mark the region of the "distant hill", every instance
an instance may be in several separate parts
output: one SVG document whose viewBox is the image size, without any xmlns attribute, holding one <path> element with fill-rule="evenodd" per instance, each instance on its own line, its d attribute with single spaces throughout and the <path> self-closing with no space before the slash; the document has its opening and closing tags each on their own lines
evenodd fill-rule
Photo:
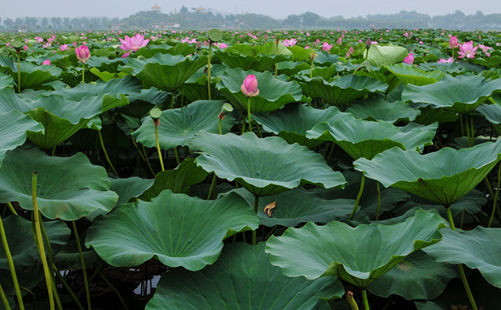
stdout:
<svg viewBox="0 0 501 310">
<path fill-rule="evenodd" d="M 117 29 L 130 30 L 157 29 L 207 29 L 211 28 L 232 29 L 341 29 L 394 28 L 438 28 L 464 30 L 501 30 L 501 13 L 491 14 L 484 14 L 480 11 L 469 16 L 458 10 L 453 13 L 439 16 L 431 16 L 413 11 L 402 11 L 396 14 L 378 14 L 361 17 L 346 18 L 339 16 L 326 18 L 310 11 L 299 15 L 290 15 L 284 19 L 277 19 L 261 14 L 226 14 L 208 9 L 190 9 L 183 7 L 178 11 L 166 14 L 156 10 L 139 12 L 123 19 L 102 17 L 84 18 L 62 18 L 58 17 L 46 18 L 35 18 L 31 17 L 12 19 L 0 19 L 0 31 L 60 31 Z"/>
</svg>

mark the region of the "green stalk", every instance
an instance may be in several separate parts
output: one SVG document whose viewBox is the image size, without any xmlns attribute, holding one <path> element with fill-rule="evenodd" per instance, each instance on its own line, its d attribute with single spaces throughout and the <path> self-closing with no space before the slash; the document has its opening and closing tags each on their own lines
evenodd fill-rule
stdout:
<svg viewBox="0 0 501 310">
<path fill-rule="evenodd" d="M 82 268 L 84 282 L 84 286 L 86 295 L 87 303 L 87 310 L 91 310 L 91 302 L 88 281 L 86 268 L 85 261 L 81 245 L 78 232 L 75 221 L 72 221 L 72 227 L 74 232 L 77 248 L 79 252 L 80 259 Z"/>
<path fill-rule="evenodd" d="M 211 61 L 212 47 L 212 43 L 209 39 L 209 44 L 208 61 L 208 99 L 211 100 Z"/>
<path fill-rule="evenodd" d="M 118 174 L 109 157 L 105 147 L 103 138 L 100 130 L 97 130 L 101 147 L 105 156 L 107 162 L 114 173 L 118 178 Z"/>
<path fill-rule="evenodd" d="M 222 133 L 222 121 L 219 117 L 218 127 L 218 131 L 221 136 Z"/>
<path fill-rule="evenodd" d="M 215 186 L 216 181 L 216 177 L 217 178 L 215 174 L 213 174 L 212 180 L 209 191 L 207 198 L 207 200 L 210 200 Z"/>
<path fill-rule="evenodd" d="M 377 181 L 376 181 L 378 197 L 377 198 L 377 208 L 376 217 L 376 221 L 379 220 L 380 211 L 381 207 L 381 200 L 380 183 Z"/>
<path fill-rule="evenodd" d="M 173 109 L 175 105 L 175 94 L 173 93 L 172 92 L 171 101 L 170 109 Z"/>
<path fill-rule="evenodd" d="M 180 159 L 179 154 L 177 148 L 177 146 L 175 146 L 174 149 L 175 157 L 177 165 L 181 164 L 180 163 Z"/>
<path fill-rule="evenodd" d="M 310 69 L 310 79 L 312 79 L 314 66 L 314 57 L 312 57 Z"/>
<path fill-rule="evenodd" d="M 142 145 L 142 151 L 144 156 L 146 160 L 147 165 L 149 169 L 153 176 L 155 176 L 155 174 L 152 168 L 151 164 L 149 160 L 149 158 L 145 150 L 144 145 Z"/>
<path fill-rule="evenodd" d="M 0 296 L 3 302 L 4 306 L 4 308 L 7 310 L 11 310 L 10 306 L 5 293 L 1 284 L 0 285 Z"/>
<path fill-rule="evenodd" d="M 348 291 L 346 295 L 346 297 L 347 301 L 350 306 L 351 310 L 359 310 L 359 309 L 358 305 L 353 297 L 353 293 L 349 291 Z"/>
<path fill-rule="evenodd" d="M 3 221 L 1 217 L 0 218 L 0 232 L 3 246 L 5 254 L 7 258 L 10 271 L 18 302 L 20 310 L 24 310 L 24 306 L 21 294 L 17 277 L 13 260 L 8 244 L 8 243 L 5 230 L 3 225 Z"/>
<path fill-rule="evenodd" d="M 364 306 L 365 310 L 370 310 L 367 294 L 366 290 L 364 289 L 362 289 L 362 294 Z"/>
<path fill-rule="evenodd" d="M 10 202 L 7 202 L 7 205 L 10 210 L 12 213 L 13 214 L 17 216 L 18 216 L 18 215 L 14 208 Z"/>
<path fill-rule="evenodd" d="M 463 113 L 459 112 L 458 113 L 460 124 L 461 135 L 464 136 L 465 132 L 464 134 L 463 118 L 462 114 Z"/>
<path fill-rule="evenodd" d="M 159 141 L 158 126 L 159 125 L 155 124 L 155 134 L 156 146 L 158 154 L 161 167 L 162 171 L 165 171 L 164 164 L 163 162 L 161 150 L 159 145 Z"/>
<path fill-rule="evenodd" d="M 20 60 L 20 56 L 18 52 L 17 57 L 17 65 L 18 73 L 17 71 L 18 79 L 18 93 L 22 92 L 21 91 L 21 75 Z"/>
<path fill-rule="evenodd" d="M 474 117 L 472 116 L 470 120 L 471 124 L 470 131 L 471 136 L 470 147 L 474 145 L 475 134 L 474 129 Z"/>
<path fill-rule="evenodd" d="M 365 174 L 363 171 L 362 175 L 360 187 L 359 192 L 356 199 L 352 212 L 349 219 L 352 220 L 357 211 L 361 197 L 363 193 L 365 181 Z"/>
<path fill-rule="evenodd" d="M 257 215 L 258 211 L 259 201 L 259 196 L 255 195 L 254 204 L 254 211 Z M 257 237 L 257 229 L 252 231 L 252 244 L 255 245 L 256 245 Z"/>
<path fill-rule="evenodd" d="M 45 276 L 49 300 L 50 309 L 53 310 L 55 309 L 54 298 L 52 290 L 51 277 L 51 273 L 47 261 L 44 245 L 42 239 L 41 225 L 39 211 L 37 200 L 37 172 L 32 172 L 32 200 L 34 208 L 33 213 L 34 224 L 36 233 L 36 242 L 37 242 L 41 258 Z"/>
<path fill-rule="evenodd" d="M 251 117 L 250 107 L 251 105 L 251 99 L 249 96 L 247 103 L 247 110 L 249 126 L 249 131 L 252 132 Z"/>
<path fill-rule="evenodd" d="M 49 238 L 43 225 L 41 225 L 41 229 L 44 240 L 47 246 L 47 254 L 49 266 L 50 266 L 54 265 L 53 260 L 53 254 Z M 52 271 L 51 273 L 51 281 L 56 304 L 59 310 L 63 309 L 57 289 Z M 40 217 L 40 222 L 42 222 L 42 220 Z"/>
<path fill-rule="evenodd" d="M 495 196 L 494 194 L 493 207 L 491 213 L 491 215 L 487 227 L 491 227 L 494 217 L 495 212 L 497 208 L 497 203 L 500 189 L 501 183 L 501 164 L 499 164 L 498 167 L 497 186 Z"/>
<path fill-rule="evenodd" d="M 457 264 L 458 268 L 461 279 L 464 287 L 473 310 L 478 310 L 478 308 L 472 293 L 465 274 L 462 264 Z M 448 219 L 452 230 L 456 231 L 456 229 L 450 208 L 448 206 L 446 207 Z"/>
<path fill-rule="evenodd" d="M 82 63 L 82 83 L 85 84 L 85 63 Z"/>
</svg>

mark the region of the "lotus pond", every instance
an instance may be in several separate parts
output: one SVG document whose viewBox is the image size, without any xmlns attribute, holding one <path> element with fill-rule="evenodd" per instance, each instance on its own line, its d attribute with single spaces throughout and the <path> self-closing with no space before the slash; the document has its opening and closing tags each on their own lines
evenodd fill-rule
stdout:
<svg viewBox="0 0 501 310">
<path fill-rule="evenodd" d="M 373 30 L 357 31 L 223 32 L 165 31 L 133 33 L 110 32 L 1 34 L 0 41 L 0 309 L 267 309 L 366 309 L 501 309 L 501 219 L 500 202 L 501 162 L 501 33 L 489 32 L 456 32 L 437 30 Z"/>
</svg>

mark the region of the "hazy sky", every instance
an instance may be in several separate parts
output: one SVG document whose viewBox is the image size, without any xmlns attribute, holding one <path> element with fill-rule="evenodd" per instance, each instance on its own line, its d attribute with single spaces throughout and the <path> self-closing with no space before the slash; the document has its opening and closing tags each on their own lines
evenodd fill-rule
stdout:
<svg viewBox="0 0 501 310">
<path fill-rule="evenodd" d="M 292 0 L 286 1 L 266 0 L 155 0 L 61 0 L 3 0 L 0 16 L 12 18 L 28 16 L 40 17 L 47 16 L 73 17 L 92 16 L 125 17 L 142 10 L 149 10 L 154 4 L 158 4 L 164 13 L 180 9 L 183 5 L 189 8 L 198 7 L 212 8 L 227 13 L 261 13 L 277 18 L 283 18 L 290 14 L 299 14 L 307 11 L 311 11 L 325 17 L 341 15 L 345 17 L 364 16 L 368 14 L 387 13 L 396 13 L 402 10 L 412 11 L 412 10 L 433 15 L 445 14 L 460 10 L 467 14 L 471 14 L 479 10 L 485 14 L 494 13 L 501 13 L 501 0 L 422 0 L 418 1 L 392 0 L 377 1 L 373 0 L 344 1 L 334 0 Z"/>
</svg>

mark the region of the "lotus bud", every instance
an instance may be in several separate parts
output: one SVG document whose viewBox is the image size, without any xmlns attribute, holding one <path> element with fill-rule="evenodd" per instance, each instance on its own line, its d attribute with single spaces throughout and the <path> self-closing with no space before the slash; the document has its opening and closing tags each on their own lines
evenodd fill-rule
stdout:
<svg viewBox="0 0 501 310">
<path fill-rule="evenodd" d="M 372 44 L 372 40 L 369 38 L 368 38 L 365 43 L 366 47 L 366 49 L 369 49 L 370 48 Z"/>
<path fill-rule="evenodd" d="M 241 89 L 242 93 L 246 96 L 249 97 L 253 97 L 259 95 L 258 82 L 256 77 L 252 74 L 249 74 L 245 79 L 242 84 Z"/>
<path fill-rule="evenodd" d="M 346 299 L 352 310 L 359 310 L 359 308 L 354 298 L 353 297 L 353 292 L 349 291 L 347 291 L 346 295 Z"/>
<path fill-rule="evenodd" d="M 84 45 L 82 45 L 80 46 L 75 48 L 75 52 L 76 56 L 80 62 L 85 63 L 90 57 L 90 52 L 88 47 Z"/>
</svg>

